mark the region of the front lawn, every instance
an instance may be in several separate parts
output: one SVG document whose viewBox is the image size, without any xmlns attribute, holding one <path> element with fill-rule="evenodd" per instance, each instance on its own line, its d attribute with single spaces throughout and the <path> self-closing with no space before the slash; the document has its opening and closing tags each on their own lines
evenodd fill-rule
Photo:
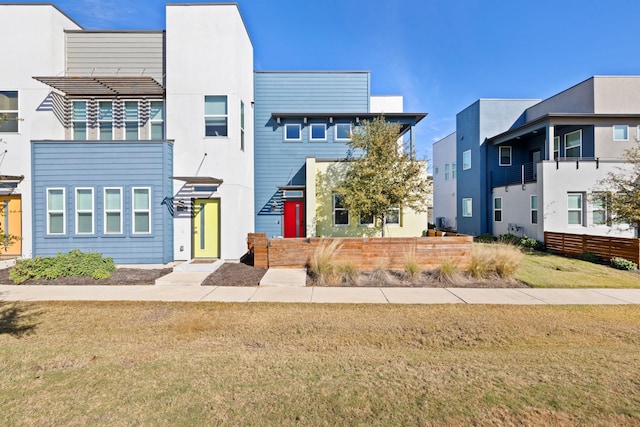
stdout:
<svg viewBox="0 0 640 427">
<path fill-rule="evenodd" d="M 618 270 L 605 265 L 600 265 L 577 259 L 549 254 L 542 252 L 534 252 L 526 254 L 514 277 L 533 287 L 548 288 L 640 288 L 640 275 L 636 272 Z"/>
<path fill-rule="evenodd" d="M 151 425 L 155 426 L 198 425 L 343 425 L 640 425 L 640 309 L 636 306 L 450 306 L 176 303 L 90 303 L 74 302 L 0 304 L 0 425 Z"/>
</svg>

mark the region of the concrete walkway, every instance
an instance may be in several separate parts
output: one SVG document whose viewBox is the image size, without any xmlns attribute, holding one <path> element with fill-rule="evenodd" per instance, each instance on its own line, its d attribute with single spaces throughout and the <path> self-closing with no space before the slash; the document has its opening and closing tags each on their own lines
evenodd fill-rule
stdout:
<svg viewBox="0 0 640 427">
<path fill-rule="evenodd" d="M 0 301 L 170 301 L 193 302 L 266 302 L 299 303 L 379 303 L 416 304 L 488 304 L 531 305 L 537 304 L 558 305 L 587 304 L 640 304 L 640 289 L 536 289 L 524 288 L 512 289 L 446 288 L 359 288 L 333 287 L 299 287 L 295 286 L 281 287 L 264 286 L 258 287 L 190 286 L 167 284 L 151 286 L 50 286 L 0 285 Z"/>
</svg>

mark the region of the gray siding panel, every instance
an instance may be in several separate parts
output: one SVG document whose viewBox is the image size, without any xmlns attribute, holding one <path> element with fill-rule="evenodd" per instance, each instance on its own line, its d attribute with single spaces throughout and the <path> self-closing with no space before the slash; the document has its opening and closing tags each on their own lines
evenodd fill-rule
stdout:
<svg viewBox="0 0 640 427">
<path fill-rule="evenodd" d="M 172 196 L 172 183 L 169 177 L 172 169 L 173 148 L 171 143 L 166 142 L 32 142 L 33 208 L 34 217 L 33 256 L 48 256 L 74 249 L 101 253 L 114 258 L 117 263 L 165 263 L 172 260 L 173 232 L 171 215 L 164 199 Z M 66 234 L 59 236 L 46 235 L 46 188 L 65 188 L 65 218 Z M 132 187 L 151 187 L 151 235 L 134 235 L 132 231 Z M 94 233 L 90 235 L 75 235 L 75 189 L 79 187 L 94 188 Z M 104 234 L 104 187 L 121 187 L 123 199 L 123 234 Z"/>
<path fill-rule="evenodd" d="M 162 84 L 164 73 L 164 32 L 124 32 L 120 33 L 108 32 L 67 32 L 66 37 L 66 46 L 67 74 L 72 75 L 92 75 L 101 76 L 122 75 L 151 76 Z"/>
</svg>

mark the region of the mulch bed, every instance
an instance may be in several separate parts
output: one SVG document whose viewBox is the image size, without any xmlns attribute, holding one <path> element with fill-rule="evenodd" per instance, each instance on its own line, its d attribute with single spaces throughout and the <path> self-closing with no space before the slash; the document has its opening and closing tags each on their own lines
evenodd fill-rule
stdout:
<svg viewBox="0 0 640 427">
<path fill-rule="evenodd" d="M 213 273 L 206 278 L 202 284 L 204 286 L 258 286 L 261 279 L 263 277 L 267 270 L 262 268 L 254 267 L 241 263 L 225 263 Z"/>
<path fill-rule="evenodd" d="M 25 281 L 20 285 L 72 285 L 76 286 L 89 285 L 102 285 L 106 286 L 125 285 L 154 285 L 156 279 L 172 272 L 172 268 L 152 269 L 119 268 L 106 279 L 96 280 L 89 277 L 61 277 L 54 279 L 33 279 Z M 9 276 L 9 269 L 0 269 L 0 284 L 7 285 L 11 285 L 15 284 Z"/>
</svg>

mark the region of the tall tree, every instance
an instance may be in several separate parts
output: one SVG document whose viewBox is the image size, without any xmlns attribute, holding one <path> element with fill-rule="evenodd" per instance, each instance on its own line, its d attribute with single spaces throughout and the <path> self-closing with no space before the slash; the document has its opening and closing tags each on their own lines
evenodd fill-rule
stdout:
<svg viewBox="0 0 640 427">
<path fill-rule="evenodd" d="M 598 190 L 606 189 L 606 191 L 611 193 L 609 207 L 613 216 L 618 222 L 627 221 L 637 229 L 640 225 L 640 143 L 636 143 L 634 147 L 625 151 L 624 156 L 625 160 L 628 164 L 628 168 L 619 168 L 614 172 L 609 172 L 606 178 L 600 181 L 598 185 Z"/>
<path fill-rule="evenodd" d="M 385 229 L 388 212 L 393 208 L 410 208 L 417 212 L 425 212 L 427 208 L 427 197 L 431 192 L 431 187 L 427 177 L 425 160 L 416 160 L 412 147 L 406 147 L 398 142 L 400 126 L 399 124 L 386 121 L 384 117 L 379 117 L 369 121 L 364 121 L 353 134 L 351 140 L 348 144 L 351 152 L 357 154 L 351 156 L 345 180 L 339 191 L 345 206 L 350 212 L 362 216 L 369 216 L 377 219 L 381 230 L 381 235 L 385 237 Z"/>
</svg>

